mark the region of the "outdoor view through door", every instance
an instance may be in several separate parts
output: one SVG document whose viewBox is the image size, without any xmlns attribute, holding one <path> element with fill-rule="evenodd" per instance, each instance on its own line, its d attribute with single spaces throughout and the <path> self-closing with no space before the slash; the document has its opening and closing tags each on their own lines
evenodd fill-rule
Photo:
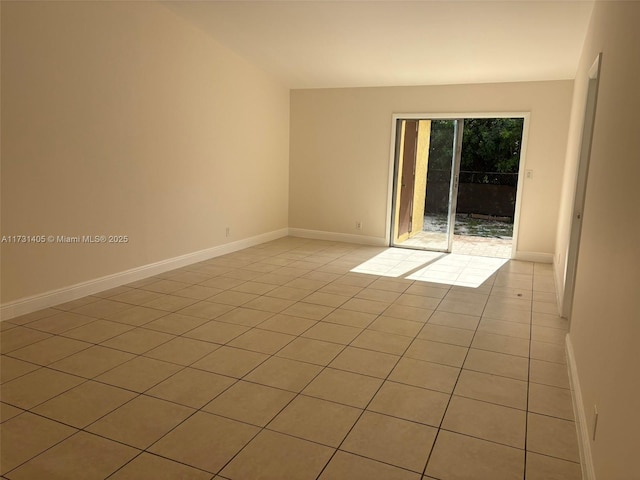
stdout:
<svg viewBox="0 0 640 480">
<path fill-rule="evenodd" d="M 524 118 L 486 118 L 426 119 L 397 119 L 396 141 L 392 246 L 506 258 L 511 257 L 516 201 Z"/>
</svg>

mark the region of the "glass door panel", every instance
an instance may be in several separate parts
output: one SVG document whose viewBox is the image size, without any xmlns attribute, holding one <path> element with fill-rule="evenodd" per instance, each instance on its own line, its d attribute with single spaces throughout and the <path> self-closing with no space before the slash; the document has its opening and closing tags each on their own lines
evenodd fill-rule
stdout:
<svg viewBox="0 0 640 480">
<path fill-rule="evenodd" d="M 395 213 L 393 245 L 398 246 L 445 252 L 450 252 L 452 246 L 459 171 L 463 120 L 452 119 L 440 120 L 404 120 L 399 120 L 397 128 Z"/>
</svg>

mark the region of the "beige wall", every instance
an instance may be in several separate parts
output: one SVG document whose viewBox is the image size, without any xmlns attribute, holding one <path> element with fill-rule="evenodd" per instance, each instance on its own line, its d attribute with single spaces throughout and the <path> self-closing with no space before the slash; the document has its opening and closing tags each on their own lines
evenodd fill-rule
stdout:
<svg viewBox="0 0 640 480">
<path fill-rule="evenodd" d="M 595 6 L 576 81 L 582 90 L 573 111 L 573 123 L 581 123 L 584 109 L 584 87 L 589 69 L 599 51 L 603 53 L 597 108 L 577 270 L 576 286 L 570 330 L 584 406 L 591 436 L 593 405 L 597 404 L 599 415 L 596 441 L 590 442 L 596 474 L 599 480 L 638 478 L 637 454 L 640 443 L 640 414 L 638 407 L 640 388 L 638 369 L 640 365 L 640 304 L 637 299 L 640 288 L 640 189 L 637 184 L 640 177 L 640 97 L 638 86 L 640 75 L 640 2 L 598 2 Z M 581 130 L 574 127 L 571 132 L 567 159 L 575 165 Z"/>
<path fill-rule="evenodd" d="M 121 234 L 131 238 L 126 245 L 2 245 L 2 304 L 7 302 L 288 226 L 288 191 L 289 90 L 284 87 L 160 5 L 144 2 L 2 2 L 2 235 L 84 235 Z M 225 226 L 231 227 L 231 238 L 225 238 Z"/>
<path fill-rule="evenodd" d="M 524 182 L 518 251 L 553 254 L 555 245 L 557 221 L 572 94 L 572 81 L 537 82 L 447 86 L 295 90 L 291 94 L 290 200 L 289 227 L 385 238 L 390 165 L 391 119 L 393 113 L 430 113 L 531 112 L 526 164 L 526 168 L 534 170 L 533 178 Z M 363 220 L 363 232 L 355 232 L 355 220 Z"/>
</svg>

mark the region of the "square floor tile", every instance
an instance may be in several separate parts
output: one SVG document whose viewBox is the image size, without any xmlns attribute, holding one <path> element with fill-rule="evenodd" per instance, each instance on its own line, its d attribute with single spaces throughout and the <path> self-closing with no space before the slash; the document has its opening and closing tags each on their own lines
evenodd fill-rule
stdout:
<svg viewBox="0 0 640 480">
<path fill-rule="evenodd" d="M 192 368 L 186 368 L 149 390 L 146 394 L 176 403 L 194 408 L 200 408 L 233 384 L 237 381 L 232 378 Z"/>
<path fill-rule="evenodd" d="M 420 387 L 438 391 L 445 393 L 451 393 L 456 383 L 460 370 L 459 368 L 418 360 L 403 357 L 398 363 L 388 379 L 396 382 Z"/>
<path fill-rule="evenodd" d="M 398 468 L 393 466 L 346 452 L 338 451 L 331 460 L 318 480 L 369 480 L 377 478 L 388 480 L 421 480 L 421 475 L 417 473 Z"/>
<path fill-rule="evenodd" d="M 493 375 L 466 370 L 462 370 L 455 388 L 454 394 L 465 397 L 515 408 L 525 410 L 527 403 L 527 382 Z"/>
<path fill-rule="evenodd" d="M 383 332 L 368 330 L 364 330 L 351 344 L 351 346 L 363 348 L 396 355 L 402 355 L 410 344 L 412 340 L 410 337 Z"/>
<path fill-rule="evenodd" d="M 95 382 L 89 381 L 57 396 L 33 409 L 33 412 L 51 419 L 79 428 L 83 428 L 119 407 L 136 396 L 133 392 Z"/>
<path fill-rule="evenodd" d="M 158 456 L 144 452 L 108 478 L 111 480 L 171 480 L 175 479 L 186 480 L 211 480 L 211 474 Z"/>
<path fill-rule="evenodd" d="M 351 431 L 341 447 L 342 450 L 357 454 L 420 473 L 422 473 L 438 430 L 435 428 L 380 414 L 366 411 Z"/>
<path fill-rule="evenodd" d="M 0 345 L 2 353 L 7 354 L 15 350 L 51 337 L 51 335 L 44 332 L 23 327 L 18 327 L 2 332 L 0 335 Z"/>
<path fill-rule="evenodd" d="M 569 383 L 568 370 L 567 366 L 562 364 L 542 361 L 540 360 L 532 359 L 530 362 L 530 372 L 529 381 L 533 383 L 539 383 L 564 388 L 568 388 L 570 387 Z"/>
<path fill-rule="evenodd" d="M 208 320 L 198 317 L 176 313 L 170 313 L 146 324 L 144 328 L 176 335 L 181 335 L 202 325 L 208 321 Z"/>
<path fill-rule="evenodd" d="M 247 308 L 259 310 L 265 312 L 278 313 L 286 309 L 294 304 L 295 302 L 291 300 L 280 299 L 278 298 L 266 296 L 261 296 L 243 305 Z"/>
<path fill-rule="evenodd" d="M 326 306 L 312 304 L 301 302 L 297 302 L 283 311 L 284 314 L 301 317 L 314 320 L 320 320 L 328 315 L 335 308 Z"/>
<path fill-rule="evenodd" d="M 530 325 L 524 324 L 487 318 L 483 318 L 478 326 L 478 332 L 483 332 L 497 335 L 501 335 L 525 339 L 530 339 Z"/>
<path fill-rule="evenodd" d="M 11 419 L 24 412 L 24 410 L 10 405 L 5 403 L 0 402 L 0 423 L 3 423 Z"/>
<path fill-rule="evenodd" d="M 137 455 L 139 451 L 133 448 L 84 432 L 79 432 L 26 463 L 11 473 L 11 478 L 18 480 L 53 478 L 60 479 L 82 478 L 88 480 L 94 480 L 104 479 Z"/>
<path fill-rule="evenodd" d="M 158 346 L 167 342 L 176 337 L 173 335 L 144 328 L 135 328 L 117 336 L 112 338 L 102 343 L 103 346 L 136 354 L 142 354 Z"/>
<path fill-rule="evenodd" d="M 532 340 L 543 342 L 552 343 L 560 345 L 564 345 L 565 344 L 567 332 L 563 329 L 552 328 L 536 325 L 531 326 L 531 336 Z"/>
<path fill-rule="evenodd" d="M 49 364 L 78 352 L 93 346 L 89 343 L 62 337 L 55 336 L 11 352 L 11 356 L 22 360 L 41 365 L 49 365 Z"/>
<path fill-rule="evenodd" d="M 271 421 L 294 397 L 294 393 L 248 382 L 240 381 L 207 404 L 202 410 L 262 427 Z"/>
<path fill-rule="evenodd" d="M 529 325 L 531 322 L 531 307 L 524 309 L 520 306 L 516 307 L 503 305 L 494 303 L 487 305 L 483 312 L 483 317 L 490 318 L 496 320 L 500 320 L 519 323 Z"/>
<path fill-rule="evenodd" d="M 353 341 L 362 331 L 361 329 L 353 327 L 324 322 L 320 322 L 302 334 L 303 337 L 346 345 Z"/>
<path fill-rule="evenodd" d="M 321 371 L 321 367 L 314 365 L 284 358 L 271 357 L 246 376 L 245 380 L 261 384 L 295 392 L 299 392 Z"/>
<path fill-rule="evenodd" d="M 343 304 L 351 298 L 348 296 L 334 294 L 322 292 L 317 291 L 304 298 L 304 302 L 318 305 L 322 305 L 336 308 Z"/>
<path fill-rule="evenodd" d="M 490 479 L 495 480 L 522 480 L 524 472 L 524 451 L 514 448 L 463 435 L 441 430 L 426 468 L 426 474 L 444 480 Z"/>
<path fill-rule="evenodd" d="M 340 308 L 338 308 L 322 319 L 322 321 L 335 324 L 358 328 L 362 329 L 367 327 L 377 318 L 376 314 L 347 310 Z"/>
<path fill-rule="evenodd" d="M 328 364 L 345 348 L 344 345 L 317 340 L 300 337 L 290 343 L 277 353 L 277 356 L 324 366 Z"/>
<path fill-rule="evenodd" d="M 224 344 L 230 341 L 248 331 L 249 327 L 211 320 L 205 324 L 190 331 L 183 335 L 186 337 L 220 344 Z"/>
<path fill-rule="evenodd" d="M 263 295 L 272 297 L 295 301 L 301 300 L 307 296 L 312 293 L 313 289 L 305 289 L 283 286 L 279 286 L 268 292 Z"/>
<path fill-rule="evenodd" d="M 404 305 L 426 309 L 435 310 L 440 302 L 440 299 L 426 296 L 416 295 L 409 293 L 404 293 L 394 302 L 397 304 Z"/>
<path fill-rule="evenodd" d="M 217 472 L 232 458 L 259 432 L 259 428 L 215 415 L 202 412 L 197 412 L 151 447 L 149 451 L 170 459 L 213 473 Z M 287 456 L 292 453 L 287 452 Z"/>
<path fill-rule="evenodd" d="M 434 325 L 439 325 L 448 327 L 459 328 L 470 330 L 476 330 L 480 321 L 480 317 L 466 314 L 462 314 L 438 310 L 429 318 L 428 323 Z"/>
<path fill-rule="evenodd" d="M 181 337 L 177 337 L 172 340 L 157 347 L 145 353 L 144 355 L 151 358 L 181 365 L 190 365 L 203 357 L 219 348 L 220 345 L 204 341 Z"/>
<path fill-rule="evenodd" d="M 144 325 L 160 317 L 167 315 L 166 311 L 159 310 L 140 306 L 136 306 L 131 308 L 105 316 L 105 319 L 134 326 L 139 326 Z"/>
<path fill-rule="evenodd" d="M 356 296 L 364 288 L 356 286 L 352 286 L 339 283 L 336 282 L 326 285 L 317 291 L 327 293 L 328 293 L 350 297 Z"/>
<path fill-rule="evenodd" d="M 443 429 L 523 449 L 525 443 L 526 415 L 524 411 L 453 395 L 442 424 Z"/>
<path fill-rule="evenodd" d="M 396 301 L 401 295 L 399 292 L 387 291 L 382 290 L 373 288 L 365 288 L 358 293 L 355 297 L 359 299 L 362 299 L 375 301 L 389 304 Z"/>
<path fill-rule="evenodd" d="M 230 346 L 267 354 L 274 354 L 296 338 L 291 335 L 254 328 L 236 338 L 229 343 Z"/>
<path fill-rule="evenodd" d="M 387 381 L 382 386 L 367 408 L 368 410 L 432 426 L 439 427 L 449 401 L 450 395 L 421 388 Z"/>
<path fill-rule="evenodd" d="M 437 342 L 466 347 L 468 348 L 474 338 L 474 332 L 470 330 L 431 324 L 427 324 L 425 325 L 421 325 L 422 329 L 417 335 L 417 338 Z"/>
<path fill-rule="evenodd" d="M 533 413 L 528 413 L 527 438 L 527 450 L 541 454 L 550 456 L 574 462 L 580 462 L 578 448 L 576 427 L 575 422 L 546 416 Z"/>
<path fill-rule="evenodd" d="M 249 281 L 232 288 L 232 290 L 259 295 L 263 295 L 270 291 L 275 289 L 276 287 L 273 285 L 257 282 Z"/>
<path fill-rule="evenodd" d="M 30 409 L 66 391 L 85 381 L 81 378 L 45 368 L 41 368 L 3 384 L 2 389 L 2 401 L 9 404 L 25 409 Z"/>
<path fill-rule="evenodd" d="M 423 323 L 414 321 L 391 317 L 388 317 L 383 315 L 379 317 L 368 326 L 368 329 L 383 332 L 411 337 L 415 337 L 423 327 Z"/>
<path fill-rule="evenodd" d="M 353 298 L 341 305 L 341 309 L 350 310 L 377 315 L 381 314 L 386 309 L 389 307 L 390 302 L 383 302 L 371 300 L 360 298 Z"/>
<path fill-rule="evenodd" d="M 193 316 L 209 320 L 216 318 L 234 309 L 234 307 L 230 305 L 226 305 L 207 301 L 202 301 L 190 305 L 178 311 L 177 313 L 185 315 Z"/>
<path fill-rule="evenodd" d="M 1 437 L 2 443 L 0 469 L 0 473 L 4 474 L 28 460 L 75 433 L 75 429 L 30 413 L 26 412 L 3 423 Z"/>
<path fill-rule="evenodd" d="M 374 378 L 349 372 L 326 368 L 304 389 L 302 393 L 315 397 L 361 408 L 365 407 L 373 397 L 382 383 L 381 379 Z"/>
<path fill-rule="evenodd" d="M 433 313 L 433 310 L 399 304 L 396 303 L 389 306 L 384 312 L 385 316 L 425 323 Z"/>
<path fill-rule="evenodd" d="M 260 324 L 260 329 L 268 330 L 293 335 L 299 335 L 317 323 L 317 321 L 294 316 L 278 314 L 269 318 Z"/>
<path fill-rule="evenodd" d="M 297 396 L 282 412 L 269 423 L 268 429 L 280 432 L 333 447 L 338 447 L 360 415 L 363 412 L 359 409 L 320 399 L 304 396 Z"/>
<path fill-rule="evenodd" d="M 241 307 L 233 310 L 217 318 L 216 320 L 237 325 L 242 325 L 248 327 L 255 327 L 274 315 L 274 313 L 270 312 L 247 308 Z"/>
<path fill-rule="evenodd" d="M 119 442 L 139 448 L 144 450 L 192 414 L 194 410 L 186 407 L 162 400 L 141 395 L 89 426 L 86 430 Z"/>
<path fill-rule="evenodd" d="M 41 368 L 40 366 L 3 355 L 0 358 L 0 383 L 4 383 Z"/>
<path fill-rule="evenodd" d="M 71 312 L 98 318 L 103 318 L 107 315 L 117 312 L 132 308 L 132 305 L 105 299 L 103 299 L 90 303 L 74 309 Z"/>
<path fill-rule="evenodd" d="M 328 365 L 333 368 L 344 370 L 380 378 L 386 378 L 399 360 L 399 356 L 352 347 L 347 347 Z"/>
<path fill-rule="evenodd" d="M 315 480 L 335 450 L 326 446 L 274 432 L 264 430 L 253 440 L 222 470 L 221 476 L 237 480 L 248 480 L 258 478 L 262 480 Z"/>
<path fill-rule="evenodd" d="M 477 331 L 473 339 L 472 347 L 477 349 L 524 357 L 528 357 L 529 353 L 529 340 L 524 338 L 517 338 L 503 335 L 499 335 Z"/>
<path fill-rule="evenodd" d="M 554 417 L 562 418 L 568 420 L 574 421 L 574 416 L 571 391 L 568 389 L 533 383 L 529 383 L 529 394 L 528 411 Z"/>
<path fill-rule="evenodd" d="M 231 290 L 227 290 L 215 295 L 208 299 L 209 301 L 222 304 L 236 306 L 240 306 L 254 299 L 258 298 L 258 295 L 244 292 Z"/>
<path fill-rule="evenodd" d="M 469 303 L 460 301 L 453 300 L 449 300 L 445 297 L 439 304 L 436 311 L 443 312 L 447 312 L 457 314 L 476 316 L 481 315 L 484 309 L 484 304 Z"/>
<path fill-rule="evenodd" d="M 464 363 L 464 369 L 512 378 L 525 381 L 528 381 L 528 374 L 529 360 L 524 357 L 509 355 L 471 348 Z"/>
<path fill-rule="evenodd" d="M 166 294 L 185 288 L 188 284 L 181 282 L 174 281 L 165 279 L 160 279 L 156 281 L 145 285 L 141 288 L 145 290 Z"/>
<path fill-rule="evenodd" d="M 94 346 L 90 348 L 82 351 L 51 364 L 50 368 L 86 378 L 93 378 L 135 357 L 132 354 L 100 346 Z"/>
<path fill-rule="evenodd" d="M 70 330 L 63 332 L 62 335 L 69 338 L 97 344 L 100 343 L 134 328 L 133 326 L 112 321 L 99 319 L 98 320 Z"/>
<path fill-rule="evenodd" d="M 464 347 L 421 339 L 415 339 L 406 352 L 404 356 L 407 358 L 411 358 L 457 367 L 461 367 L 469 349 Z"/>
<path fill-rule="evenodd" d="M 223 346 L 193 364 L 192 367 L 220 374 L 237 378 L 241 378 L 251 371 L 267 359 L 268 355 L 263 354 L 246 350 Z"/>
<path fill-rule="evenodd" d="M 56 334 L 61 333 L 67 330 L 95 321 L 95 318 L 87 316 L 76 314 L 69 312 L 60 312 L 60 313 L 29 323 L 29 328 L 38 330 L 49 333 Z M 8 325 L 9 324 L 3 321 L 3 325 Z"/>
<path fill-rule="evenodd" d="M 139 289 L 133 289 L 126 292 L 111 297 L 111 300 L 138 306 L 143 305 L 143 304 L 161 296 L 162 294 Z"/>
<path fill-rule="evenodd" d="M 564 345 L 554 344 L 544 342 L 540 342 L 533 340 L 531 343 L 531 358 L 534 359 L 550 362 L 566 364 L 566 353 Z"/>
<path fill-rule="evenodd" d="M 441 299 L 445 297 L 449 290 L 448 286 L 442 285 L 425 285 L 424 282 L 416 282 L 408 288 L 404 293 L 409 294 L 423 296 L 437 299 Z"/>
<path fill-rule="evenodd" d="M 200 300 L 206 300 L 223 291 L 221 289 L 199 285 L 192 285 L 190 286 L 174 292 L 173 291 L 173 295 L 186 297 L 195 299 Z"/>
<path fill-rule="evenodd" d="M 137 357 L 129 361 L 116 367 L 109 371 L 97 377 L 96 380 L 102 382 L 115 386 L 138 392 L 142 392 L 154 386 L 183 368 L 181 366 L 149 358 L 141 357 Z"/>
<path fill-rule="evenodd" d="M 528 451 L 526 465 L 526 480 L 583 480 L 581 467 L 579 463 L 572 462 L 538 454 Z"/>
</svg>

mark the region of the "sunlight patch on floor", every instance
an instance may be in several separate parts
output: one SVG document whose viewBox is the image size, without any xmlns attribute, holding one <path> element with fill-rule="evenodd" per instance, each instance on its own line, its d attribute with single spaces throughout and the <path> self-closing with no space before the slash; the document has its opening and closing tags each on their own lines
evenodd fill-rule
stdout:
<svg viewBox="0 0 640 480">
<path fill-rule="evenodd" d="M 391 277 L 400 277 L 429 263 L 445 255 L 444 253 L 394 248 L 390 248 L 350 270 L 355 273 L 361 273 Z"/>
<path fill-rule="evenodd" d="M 440 259 L 439 259 L 407 277 L 408 279 L 412 280 L 476 288 L 480 286 L 503 266 L 509 260 L 507 259 L 455 254 L 450 254 Z"/>
<path fill-rule="evenodd" d="M 396 248 L 389 248 L 352 269 L 351 272 L 391 277 L 400 277 L 412 280 L 476 288 L 480 286 L 508 261 L 509 259 L 456 254 L 452 254 Z"/>
</svg>

